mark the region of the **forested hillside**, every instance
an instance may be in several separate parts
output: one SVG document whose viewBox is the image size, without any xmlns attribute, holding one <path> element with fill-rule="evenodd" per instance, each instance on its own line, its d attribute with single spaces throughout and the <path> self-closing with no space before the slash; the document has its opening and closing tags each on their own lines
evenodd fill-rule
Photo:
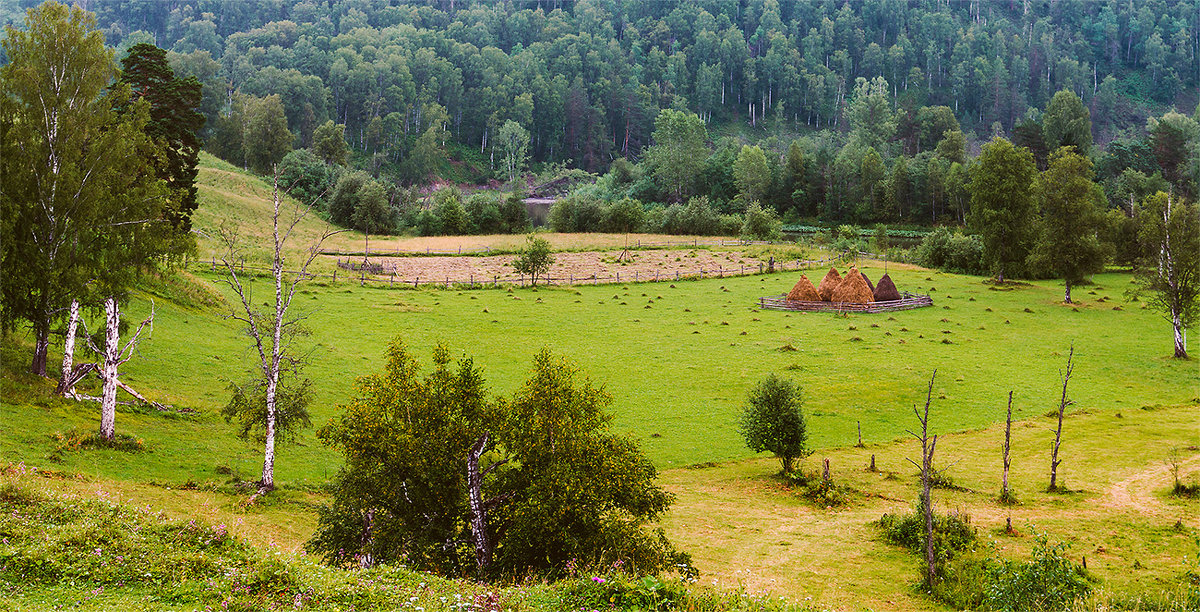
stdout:
<svg viewBox="0 0 1200 612">
<path fill-rule="evenodd" d="M 208 149 L 226 160 L 263 171 L 291 149 L 309 148 L 322 158 L 366 170 L 386 184 L 426 184 L 440 178 L 464 183 L 514 177 L 519 169 L 501 163 L 516 142 L 534 165 L 552 162 L 603 173 L 618 159 L 644 160 L 662 109 L 694 112 L 706 125 L 704 159 L 686 185 L 670 185 L 653 164 L 619 168 L 634 187 L 621 193 L 648 203 L 705 194 L 721 212 L 743 212 L 746 202 L 730 204 L 740 190 L 733 167 L 743 144 L 758 144 L 765 152 L 769 185 L 754 195 L 786 217 L 858 222 L 932 223 L 965 217 L 970 158 L 996 134 L 1032 149 L 1043 169 L 1050 150 L 1072 143 L 1092 158 L 1112 204 L 1153 191 L 1127 169 L 1149 178 L 1158 172 L 1188 195 L 1194 192 L 1197 157 L 1193 116 L 1200 84 L 1200 6 L 1194 1 L 897 1 L 702 0 L 694 2 L 594 0 L 486 1 L 308 0 L 91 0 L 85 4 L 118 52 L 148 40 L 168 50 L 175 72 L 201 80 Z M 1167 122 L 1172 132 L 1155 141 L 1146 124 L 1174 109 L 1186 125 Z M 1070 91 L 1082 104 L 1048 108 L 1059 91 Z"/>
</svg>

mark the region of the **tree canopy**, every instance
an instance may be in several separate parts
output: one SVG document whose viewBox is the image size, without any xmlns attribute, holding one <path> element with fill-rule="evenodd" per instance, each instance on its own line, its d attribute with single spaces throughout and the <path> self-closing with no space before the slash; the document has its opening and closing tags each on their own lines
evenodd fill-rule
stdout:
<svg viewBox="0 0 1200 612">
<path fill-rule="evenodd" d="M 673 497 L 653 483 L 657 472 L 632 440 L 608 432 L 605 408 L 613 400 L 603 389 L 593 385 L 566 359 L 544 350 L 535 356 L 529 379 L 510 399 L 490 397 L 481 371 L 468 356 L 454 361 L 445 345 L 434 349 L 432 370 L 425 374 L 400 340 L 390 343 L 383 372 L 361 378 L 356 396 L 317 436 L 345 454 L 345 465 L 336 478 L 331 505 L 321 510 L 318 531 L 307 547 L 333 562 L 362 564 L 402 561 L 420 569 L 490 578 L 526 576 L 530 571 L 552 575 L 572 560 L 586 568 L 603 560 L 623 559 L 642 572 L 656 572 L 688 559 L 675 551 L 660 531 L 644 527 L 668 509 Z"/>
<path fill-rule="evenodd" d="M 117 68 L 91 13 L 49 1 L 27 12 L 26 29 L 5 28 L 3 46 L 8 63 L 0 68 L 0 211 L 5 238 L 2 247 L 5 281 L 0 292 L 3 321 L 9 327 L 20 319 L 31 324 L 36 342 L 31 371 L 44 376 L 51 323 L 63 314 L 74 298 L 91 305 L 122 291 L 140 266 L 165 250 L 169 226 L 163 218 L 167 189 L 146 160 L 159 159 L 163 150 L 146 135 L 151 105 L 145 100 L 132 100 L 129 85 L 115 82 Z"/>
</svg>

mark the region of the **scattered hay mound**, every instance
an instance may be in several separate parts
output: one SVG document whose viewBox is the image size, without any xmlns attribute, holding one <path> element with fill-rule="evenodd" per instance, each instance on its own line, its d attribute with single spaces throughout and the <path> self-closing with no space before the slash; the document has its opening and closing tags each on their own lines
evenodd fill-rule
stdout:
<svg viewBox="0 0 1200 612">
<path fill-rule="evenodd" d="M 817 288 L 817 293 L 822 301 L 831 301 L 833 293 L 842 280 L 840 275 L 835 268 L 831 267 L 829 271 L 820 282 Z"/>
<path fill-rule="evenodd" d="M 900 300 L 901 296 L 890 276 L 885 274 L 879 281 L 873 292 L 875 301 L 891 301 Z"/>
<path fill-rule="evenodd" d="M 870 290 L 874 295 L 875 286 L 866 275 L 859 272 Z"/>
<path fill-rule="evenodd" d="M 806 301 L 810 302 L 821 301 L 820 297 L 817 290 L 806 276 L 802 274 L 801 278 L 787 295 L 787 299 L 793 301 Z"/>
<path fill-rule="evenodd" d="M 838 303 L 853 303 L 860 304 L 874 302 L 874 297 L 865 280 L 856 268 L 851 268 L 832 293 L 831 302 Z"/>
</svg>

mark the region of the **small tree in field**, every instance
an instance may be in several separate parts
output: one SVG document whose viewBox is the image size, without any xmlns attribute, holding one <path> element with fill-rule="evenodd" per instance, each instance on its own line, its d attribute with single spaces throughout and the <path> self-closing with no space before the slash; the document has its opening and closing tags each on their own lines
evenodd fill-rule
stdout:
<svg viewBox="0 0 1200 612">
<path fill-rule="evenodd" d="M 1135 278 L 1138 284 L 1131 296 L 1147 294 L 1150 306 L 1161 313 L 1173 324 L 1174 358 L 1186 358 L 1185 330 L 1194 326 L 1200 315 L 1200 210 L 1195 203 L 1188 203 L 1173 195 L 1159 192 L 1144 201 L 1138 212 L 1139 241 L 1143 250 Z"/>
<path fill-rule="evenodd" d="M 529 234 L 526 246 L 518 257 L 512 261 L 511 265 L 518 273 L 531 275 L 531 284 L 536 285 L 539 276 L 544 278 L 547 274 L 550 266 L 554 263 L 555 259 L 547 240 Z"/>
<path fill-rule="evenodd" d="M 806 424 L 801 410 L 803 393 L 798 385 L 771 373 L 750 390 L 747 401 L 739 420 L 739 430 L 750 449 L 756 452 L 771 451 L 780 461 L 784 474 L 792 472 L 794 460 L 808 456 Z"/>
</svg>

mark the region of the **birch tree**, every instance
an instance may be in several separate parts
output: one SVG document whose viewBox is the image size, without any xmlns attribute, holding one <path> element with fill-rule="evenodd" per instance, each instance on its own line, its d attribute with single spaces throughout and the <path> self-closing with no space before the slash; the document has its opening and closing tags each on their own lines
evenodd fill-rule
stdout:
<svg viewBox="0 0 1200 612">
<path fill-rule="evenodd" d="M 1200 208 L 1171 194 L 1159 192 L 1144 201 L 1138 213 L 1139 239 L 1143 252 L 1135 279 L 1139 283 L 1131 296 L 1148 294 L 1151 307 L 1161 312 L 1172 324 L 1174 344 L 1174 358 L 1187 358 L 1185 331 L 1194 326 L 1200 311 Z"/>
<path fill-rule="evenodd" d="M 88 306 L 121 292 L 139 268 L 165 250 L 169 225 L 161 219 L 166 190 L 148 162 L 162 152 L 142 131 L 149 117 L 146 101 L 131 101 L 128 85 L 113 84 L 117 68 L 91 13 L 48 1 L 26 13 L 25 30 L 6 26 L 2 48 L 9 62 L 0 68 L 0 221 L 0 267 L 6 272 L 0 288 L 0 319 L 8 329 L 23 320 L 31 326 L 36 343 L 29 371 L 45 377 L 51 326 L 67 312 L 74 299 Z"/>
<path fill-rule="evenodd" d="M 272 196 L 271 273 L 273 298 L 264 312 L 256 306 L 250 284 L 252 280 L 239 265 L 245 247 L 234 228 L 221 228 L 221 239 L 226 249 L 220 260 L 225 272 L 224 280 L 238 298 L 238 303 L 227 317 L 242 323 L 257 359 L 255 374 L 261 376 L 265 414 L 262 422 L 264 449 L 263 469 L 258 492 L 262 495 L 275 489 L 274 472 L 281 372 L 299 366 L 302 359 L 294 342 L 303 317 L 289 312 L 299 284 L 308 278 L 308 269 L 319 253 L 322 242 L 339 231 L 325 231 L 303 251 L 294 270 L 284 269 L 288 261 L 287 244 L 293 239 L 301 223 L 312 211 L 314 203 L 285 205 L 279 184 L 279 171 L 275 167 Z"/>
</svg>

